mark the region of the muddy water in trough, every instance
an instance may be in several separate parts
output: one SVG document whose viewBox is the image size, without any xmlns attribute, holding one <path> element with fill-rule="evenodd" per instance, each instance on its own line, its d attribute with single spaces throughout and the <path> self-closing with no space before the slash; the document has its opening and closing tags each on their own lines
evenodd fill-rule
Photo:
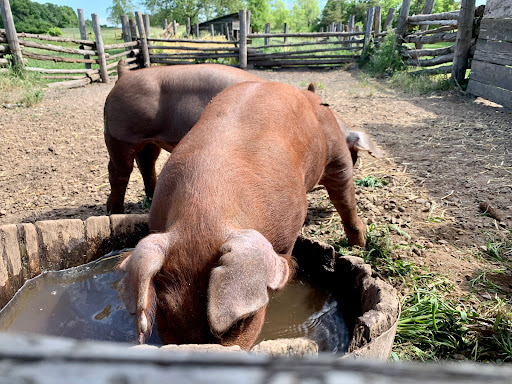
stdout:
<svg viewBox="0 0 512 384">
<path fill-rule="evenodd" d="M 27 332 L 83 339 L 124 342 L 133 342 L 135 338 L 135 320 L 126 310 L 117 290 L 117 285 L 123 274 L 115 270 L 120 257 L 119 252 L 82 266 L 58 272 L 48 272 L 28 281 L 0 313 L 0 331 L 17 332 Z M 346 353 L 349 341 L 349 333 L 338 307 L 338 303 L 327 289 L 314 287 L 310 279 L 297 273 L 296 278 L 290 282 L 284 290 L 272 293 L 267 311 L 265 323 L 258 341 L 306 336 L 318 343 L 320 352 Z M 157 345 L 161 344 L 156 327 L 147 343 Z"/>
</svg>

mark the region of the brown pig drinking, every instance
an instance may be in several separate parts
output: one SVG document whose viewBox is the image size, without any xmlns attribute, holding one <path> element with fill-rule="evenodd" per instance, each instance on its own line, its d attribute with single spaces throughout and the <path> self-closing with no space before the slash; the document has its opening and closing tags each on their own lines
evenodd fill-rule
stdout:
<svg viewBox="0 0 512 384">
<path fill-rule="evenodd" d="M 138 342 L 143 343 L 149 335 L 154 320 L 163 343 L 216 343 L 250 348 L 260 333 L 268 301 L 268 289 L 279 290 L 289 281 L 292 269 L 291 252 L 306 217 L 307 205 L 306 193 L 319 183 L 324 185 L 342 220 L 350 245 L 365 246 L 365 227 L 356 212 L 352 157 L 335 115 L 312 90 L 300 91 L 286 84 L 266 82 L 247 82 L 230 87 L 216 96 L 206 108 L 197 123 L 176 147 L 161 173 L 156 188 L 149 218 L 150 235 L 141 240 L 131 255 L 122 261 L 120 268 L 125 274 L 119 286 L 128 311 L 136 316 Z"/>
</svg>

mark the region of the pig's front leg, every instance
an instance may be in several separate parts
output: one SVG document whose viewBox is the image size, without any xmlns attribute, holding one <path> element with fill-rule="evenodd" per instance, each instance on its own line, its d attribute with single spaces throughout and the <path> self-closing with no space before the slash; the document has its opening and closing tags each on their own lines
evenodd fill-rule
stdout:
<svg viewBox="0 0 512 384">
<path fill-rule="evenodd" d="M 345 232 L 347 234 L 349 245 L 357 245 L 363 247 L 365 246 L 365 226 L 357 214 L 354 183 L 353 182 L 353 168 L 349 151 L 343 151 L 342 155 L 337 157 L 326 166 L 324 174 L 320 182 L 326 187 L 330 198 L 342 220 Z"/>
</svg>

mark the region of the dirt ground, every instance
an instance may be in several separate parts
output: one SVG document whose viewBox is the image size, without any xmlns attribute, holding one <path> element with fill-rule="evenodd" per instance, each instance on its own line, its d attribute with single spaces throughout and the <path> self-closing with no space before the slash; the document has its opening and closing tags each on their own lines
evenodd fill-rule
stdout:
<svg viewBox="0 0 512 384">
<path fill-rule="evenodd" d="M 370 175 L 385 179 L 389 183 L 383 188 L 357 188 L 358 205 L 361 216 L 367 224 L 390 224 L 394 228 L 392 240 L 396 246 L 399 257 L 408 258 L 434 272 L 446 274 L 464 291 L 470 291 L 469 282 L 490 265 L 479 256 L 485 249 L 488 241 L 500 240 L 511 234 L 512 218 L 512 114 L 491 103 L 464 95 L 458 90 L 414 97 L 390 89 L 383 82 L 365 79 L 355 70 L 316 71 L 251 71 L 265 79 L 286 82 L 303 89 L 314 80 L 322 98 L 354 128 L 368 132 L 387 153 L 387 158 L 375 159 L 367 155 L 361 156 L 355 174 L 356 179 Z M 105 204 L 109 190 L 107 167 L 108 157 L 103 138 L 103 104 L 114 82 L 69 90 L 48 91 L 42 103 L 30 108 L 6 106 L 0 109 L 0 154 L 0 224 L 28 222 L 51 219 L 80 218 L 106 214 Z M 321 232 L 324 240 L 328 240 L 329 232 L 321 231 L 323 225 L 339 219 L 327 203 L 325 191 L 319 188 L 310 194 L 310 211 L 304 230 L 306 234 Z M 142 213 L 143 186 L 139 171 L 134 171 L 126 196 L 127 213 Z M 512 277 L 508 270 L 493 277 L 505 291 L 512 292 Z M 484 201 L 494 208 L 493 217 L 481 213 L 478 205 Z M 480 291 L 481 297 L 490 299 L 490 293 Z M 159 161 L 161 167 L 166 156 L 162 155 Z"/>
</svg>

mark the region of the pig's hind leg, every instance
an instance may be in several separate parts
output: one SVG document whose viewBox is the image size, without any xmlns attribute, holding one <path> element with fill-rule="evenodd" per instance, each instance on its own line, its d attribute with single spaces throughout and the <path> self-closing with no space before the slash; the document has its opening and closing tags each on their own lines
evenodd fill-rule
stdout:
<svg viewBox="0 0 512 384">
<path fill-rule="evenodd" d="M 155 167 L 156 161 L 161 151 L 161 148 L 155 144 L 149 143 L 136 155 L 136 159 L 138 167 L 141 173 L 144 183 L 146 196 L 151 200 L 153 196 L 157 180 L 156 170 Z"/>
</svg>

